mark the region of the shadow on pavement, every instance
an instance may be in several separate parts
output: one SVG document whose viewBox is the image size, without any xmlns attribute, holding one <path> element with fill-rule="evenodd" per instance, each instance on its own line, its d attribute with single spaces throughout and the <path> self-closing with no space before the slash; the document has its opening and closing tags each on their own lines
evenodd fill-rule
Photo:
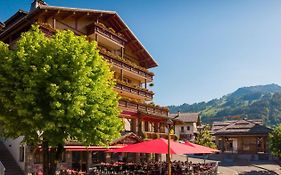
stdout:
<svg viewBox="0 0 281 175">
<path fill-rule="evenodd" d="M 277 173 L 268 171 L 251 171 L 249 172 L 239 173 L 239 175 L 279 175 Z"/>
</svg>

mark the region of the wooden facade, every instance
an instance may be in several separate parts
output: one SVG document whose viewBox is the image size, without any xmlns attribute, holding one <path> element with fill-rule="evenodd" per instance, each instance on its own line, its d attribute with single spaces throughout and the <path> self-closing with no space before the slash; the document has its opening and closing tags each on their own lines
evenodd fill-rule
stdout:
<svg viewBox="0 0 281 175">
<path fill-rule="evenodd" d="M 149 69 L 157 66 L 157 64 L 149 53 L 116 12 L 110 11 L 104 11 L 88 9 L 81 9 L 49 6 L 39 1 L 35 1 L 32 5 L 30 12 L 19 11 L 5 22 L 1 25 L 0 40 L 12 45 L 19 39 L 21 33 L 26 31 L 30 28 L 32 24 L 38 24 L 42 30 L 48 35 L 52 35 L 58 30 L 64 30 L 68 29 L 73 31 L 76 35 L 86 35 L 88 39 L 97 41 L 100 53 L 112 66 L 117 83 L 115 89 L 121 97 L 119 105 L 122 110 L 121 118 L 124 120 L 124 124 L 127 131 L 131 131 L 143 137 L 145 132 L 157 132 L 165 134 L 165 129 L 161 129 L 168 117 L 168 109 L 152 103 L 154 92 L 148 89 L 148 84 L 152 82 L 154 75 Z M 154 129 L 146 129 L 147 121 Z"/>
<path fill-rule="evenodd" d="M 235 153 L 244 154 L 250 154 L 267 153 L 269 152 L 268 141 L 268 135 L 271 130 L 263 125 L 261 120 L 252 120 L 242 119 L 240 120 L 235 120 L 223 122 L 214 122 L 212 128 L 213 135 L 215 138 L 216 143 L 219 149 L 223 152 Z"/>
<path fill-rule="evenodd" d="M 156 62 L 145 48 L 116 12 L 88 9 L 69 8 L 63 7 L 50 6 L 39 0 L 35 0 L 32 4 L 29 12 L 20 10 L 3 23 L 0 24 L 0 40 L 8 44 L 12 47 L 19 38 L 22 32 L 28 31 L 33 24 L 38 24 L 43 32 L 47 35 L 52 35 L 59 30 L 71 30 L 77 35 L 85 35 L 91 41 L 96 41 L 101 54 L 105 60 L 112 65 L 112 69 L 117 82 L 115 89 L 121 97 L 119 102 L 119 106 L 122 111 L 120 118 L 123 119 L 125 131 L 134 133 L 141 139 L 167 138 L 166 120 L 168 119 L 168 108 L 156 105 L 152 102 L 154 93 L 148 89 L 149 83 L 152 83 L 154 75 L 149 69 L 157 66 Z M 75 159 L 80 157 L 80 169 L 84 169 L 85 163 L 81 164 L 81 160 L 85 160 L 88 165 L 91 161 L 92 154 L 86 154 L 91 157 L 85 158 L 84 153 L 75 153 L 67 151 L 66 156 L 67 160 Z M 30 160 L 26 167 L 29 172 L 35 165 L 27 153 L 27 160 Z M 72 164 L 67 164 L 70 169 Z"/>
</svg>

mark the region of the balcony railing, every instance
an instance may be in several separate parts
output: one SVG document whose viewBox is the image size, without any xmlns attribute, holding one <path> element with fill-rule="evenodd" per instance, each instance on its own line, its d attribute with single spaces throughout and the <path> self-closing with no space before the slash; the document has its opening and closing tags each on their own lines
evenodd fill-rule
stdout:
<svg viewBox="0 0 281 175">
<path fill-rule="evenodd" d="M 117 83 L 115 87 L 115 88 L 119 90 L 128 92 L 133 94 L 136 95 L 143 97 L 147 100 L 152 100 L 153 98 L 154 93 L 153 92 L 148 90 L 148 89 L 141 88 L 136 86 L 133 86 L 129 84 L 125 83 L 121 81 L 117 81 Z"/>
<path fill-rule="evenodd" d="M 142 103 L 135 101 L 134 101 L 130 99 L 123 98 L 119 100 L 119 106 L 121 107 L 128 108 L 132 110 L 136 111 L 150 115 L 153 115 L 167 118 L 168 116 L 168 112 L 169 112 L 168 108 L 164 107 L 157 106 L 149 104 Z"/>
<path fill-rule="evenodd" d="M 105 50 L 107 49 L 100 48 L 100 54 L 107 60 L 115 66 L 119 67 L 119 68 L 127 70 L 132 72 L 147 79 L 147 80 L 152 81 L 153 79 L 154 74 L 146 69 L 142 67 L 137 65 L 130 61 L 122 58 L 108 51 Z"/>
<path fill-rule="evenodd" d="M 143 132 L 143 134 L 144 138 L 149 139 L 154 139 L 161 138 L 168 139 L 168 134 L 166 133 L 150 132 L 145 132 L 147 131 Z M 176 140 L 177 138 L 178 137 L 174 134 L 169 135 L 171 136 L 171 139 Z"/>
<path fill-rule="evenodd" d="M 123 36 L 121 33 L 118 33 L 114 31 L 114 29 L 106 27 L 104 24 L 100 23 L 94 23 L 87 26 L 89 36 L 90 35 L 94 33 L 97 33 L 123 46 L 124 46 L 127 41 Z"/>
</svg>

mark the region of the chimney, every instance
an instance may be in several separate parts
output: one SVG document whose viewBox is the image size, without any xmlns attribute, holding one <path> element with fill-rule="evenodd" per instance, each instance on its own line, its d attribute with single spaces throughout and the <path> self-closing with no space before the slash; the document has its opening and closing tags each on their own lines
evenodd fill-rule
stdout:
<svg viewBox="0 0 281 175">
<path fill-rule="evenodd" d="M 34 10 L 40 6 L 43 6 L 48 4 L 46 3 L 42 0 L 34 0 L 32 4 L 31 3 L 30 12 Z"/>
</svg>

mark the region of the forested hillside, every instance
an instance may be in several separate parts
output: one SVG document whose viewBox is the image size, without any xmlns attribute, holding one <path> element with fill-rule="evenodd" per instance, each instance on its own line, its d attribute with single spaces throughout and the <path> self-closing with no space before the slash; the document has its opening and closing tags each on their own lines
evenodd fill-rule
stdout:
<svg viewBox="0 0 281 175">
<path fill-rule="evenodd" d="M 183 104 L 179 106 L 169 106 L 171 114 L 178 111 L 185 112 L 201 112 L 201 117 L 203 122 L 208 122 L 226 120 L 231 119 L 244 118 L 255 119 L 253 118 L 263 119 L 266 125 L 272 126 L 281 123 L 281 86 L 274 84 L 270 84 L 268 85 L 263 85 L 247 87 L 240 88 L 234 92 L 230 94 L 224 96 L 218 99 L 214 99 L 207 102 L 195 103 L 190 105 L 188 104 Z"/>
</svg>

